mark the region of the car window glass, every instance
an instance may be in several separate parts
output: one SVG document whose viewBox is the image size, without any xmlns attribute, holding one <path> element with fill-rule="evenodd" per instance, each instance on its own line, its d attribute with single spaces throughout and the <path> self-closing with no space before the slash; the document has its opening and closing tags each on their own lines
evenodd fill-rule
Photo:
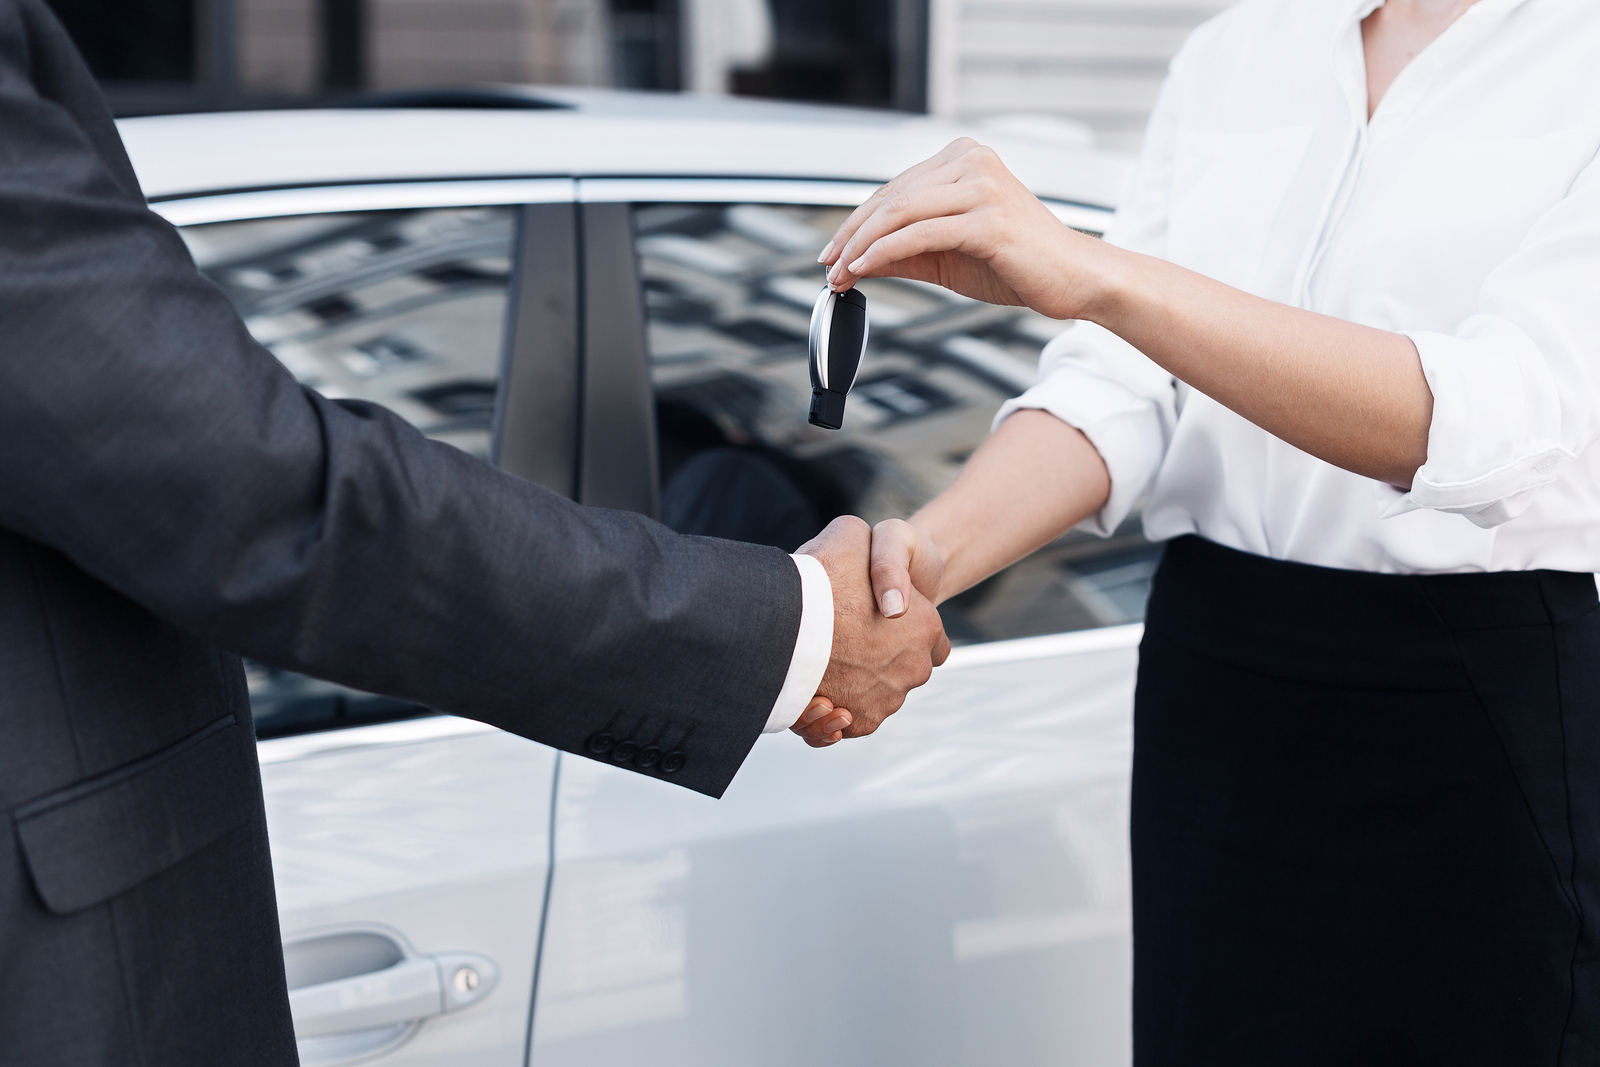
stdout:
<svg viewBox="0 0 1600 1067">
<path fill-rule="evenodd" d="M 487 459 L 510 272 L 515 209 L 495 207 L 312 215 L 192 226 L 181 231 L 200 268 L 230 296 L 252 334 L 303 384 L 330 398 L 371 401 L 395 411 L 430 436 Z M 250 662 L 245 664 L 258 735 L 265 737 L 429 714 L 427 709 Z"/>
<path fill-rule="evenodd" d="M 810 311 L 824 281 L 815 255 L 849 212 L 841 208 L 767 204 L 640 204 L 634 216 L 659 422 L 663 521 L 681 531 L 795 548 L 838 514 L 855 513 L 871 522 L 909 514 L 948 485 L 987 433 L 1000 404 L 1033 383 L 1040 348 L 1068 325 L 1023 309 L 984 305 L 927 284 L 879 278 L 859 284 L 869 301 L 870 344 L 839 432 L 808 425 L 810 393 L 806 355 Z M 959 644 L 1120 624 L 1141 619 L 1158 549 L 1144 540 L 1134 519 L 1109 540 L 1074 532 L 942 606 L 948 633 Z"/>
</svg>

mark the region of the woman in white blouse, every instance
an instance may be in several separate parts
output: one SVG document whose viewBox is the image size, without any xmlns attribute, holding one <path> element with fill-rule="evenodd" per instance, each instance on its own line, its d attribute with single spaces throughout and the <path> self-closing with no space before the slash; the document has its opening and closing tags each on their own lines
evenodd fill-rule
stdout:
<svg viewBox="0 0 1600 1067">
<path fill-rule="evenodd" d="M 934 281 L 971 296 L 1079 321 L 1045 350 L 1037 386 L 1001 410 L 996 429 L 950 489 L 913 517 L 875 532 L 875 584 L 884 614 L 899 614 L 911 583 L 939 600 L 952 596 L 1077 525 L 1107 534 L 1142 501 L 1146 534 L 1169 543 L 1149 606 L 1136 705 L 1133 829 L 1135 876 L 1135 1058 L 1137 1065 L 1600 1065 L 1600 623 L 1593 574 L 1600 564 L 1600 274 L 1600 6 L 1589 0 L 1247 0 L 1197 30 L 1171 67 L 1134 184 L 1105 243 L 1062 228 L 987 149 L 963 140 L 897 178 L 848 220 L 823 255 L 835 288 L 889 274 Z"/>
</svg>

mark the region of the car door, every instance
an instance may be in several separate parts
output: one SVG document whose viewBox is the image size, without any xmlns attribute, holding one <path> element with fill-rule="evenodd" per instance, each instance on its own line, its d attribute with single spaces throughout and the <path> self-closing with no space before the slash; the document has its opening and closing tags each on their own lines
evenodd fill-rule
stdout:
<svg viewBox="0 0 1600 1067">
<path fill-rule="evenodd" d="M 532 1062 L 540 1067 L 863 1065 L 1121 1065 L 1129 1062 L 1130 931 L 1127 811 L 1133 675 L 1143 602 L 1158 551 L 1130 528 L 1106 542 L 1072 533 L 944 606 L 953 657 L 873 738 L 815 752 L 788 734 L 763 738 L 720 803 L 589 760 L 565 761 L 555 790 L 554 866 L 533 1020 Z M 580 182 L 581 210 L 608 223 L 583 229 L 585 262 L 612 264 L 604 284 L 587 284 L 584 321 L 610 323 L 637 352 L 613 363 L 613 386 L 654 432 L 632 455 L 613 457 L 629 485 L 653 479 L 657 492 L 621 494 L 682 531 L 795 547 L 835 514 L 905 515 L 944 486 L 985 433 L 1000 402 L 1030 384 L 1040 346 L 1068 324 L 960 299 L 928 285 L 869 280 L 872 340 L 841 432 L 807 426 L 807 315 L 823 281 L 814 257 L 834 227 L 873 188 L 859 183 L 589 179 Z M 1062 220 L 1089 231 L 1104 227 L 1108 212 L 1056 204 Z"/>
<path fill-rule="evenodd" d="M 551 749 L 477 723 L 252 663 L 246 665 L 257 729 L 291 999 L 302 1064 L 313 1067 L 359 1062 L 486 1067 L 524 1064 L 541 921 L 550 867 L 550 815 L 557 760 Z M 327 395 L 378 402 L 400 413 L 429 435 L 569 493 L 577 330 L 573 190 L 570 180 L 419 183 L 281 190 L 186 198 L 154 205 L 179 226 L 201 269 L 232 298 L 252 332 L 302 383 Z"/>
</svg>

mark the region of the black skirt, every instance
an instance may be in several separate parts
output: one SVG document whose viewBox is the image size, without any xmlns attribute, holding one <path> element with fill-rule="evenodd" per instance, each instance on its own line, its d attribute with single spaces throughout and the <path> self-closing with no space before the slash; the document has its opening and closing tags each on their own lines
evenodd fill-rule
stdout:
<svg viewBox="0 0 1600 1067">
<path fill-rule="evenodd" d="M 1136 701 L 1133 818 L 1136 1067 L 1532 1067 L 1600 1064 L 1600 618 L 1593 575 L 1548 571 L 1414 577 L 1351 572 L 1269 560 L 1187 536 L 1170 543 L 1156 576 L 1143 639 Z"/>
</svg>

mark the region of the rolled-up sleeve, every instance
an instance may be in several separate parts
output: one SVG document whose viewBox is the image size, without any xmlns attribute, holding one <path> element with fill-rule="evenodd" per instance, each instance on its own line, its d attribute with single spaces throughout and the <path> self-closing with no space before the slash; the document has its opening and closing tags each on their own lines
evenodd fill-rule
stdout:
<svg viewBox="0 0 1600 1067">
<path fill-rule="evenodd" d="M 1093 322 L 1081 321 L 1046 345 L 1039 362 L 1039 383 L 1019 397 L 1006 402 L 995 417 L 995 426 L 1021 408 L 1045 410 L 1085 433 L 1106 464 L 1112 489 L 1106 504 L 1078 527 L 1108 537 L 1145 497 L 1166 454 L 1177 418 L 1176 380 L 1132 346 Z M 1148 127 L 1140 164 L 1105 239 L 1120 247 L 1155 256 L 1165 256 L 1169 191 L 1177 122 L 1178 75 L 1184 57 L 1180 54 L 1162 91 Z"/>
<path fill-rule="evenodd" d="M 1474 312 L 1452 332 L 1406 332 L 1417 347 L 1434 402 L 1426 462 L 1417 472 L 1410 492 L 1386 494 L 1385 517 L 1423 508 L 1462 514 L 1481 527 L 1492 528 L 1523 513 L 1535 493 L 1561 477 L 1563 469 L 1593 443 L 1600 428 L 1600 177 L 1600 163 L 1591 163 L 1565 198 L 1535 224 L 1516 253 L 1486 278 Z"/>
<path fill-rule="evenodd" d="M 1019 397 L 1006 402 L 996 416 L 995 426 L 1018 409 L 1042 409 L 1082 431 L 1099 453 L 1110 475 L 1111 492 L 1105 505 L 1079 525 L 1083 529 L 1108 537 L 1144 498 L 1162 462 L 1176 422 L 1175 391 L 1171 377 L 1126 342 L 1093 323 L 1078 322 L 1050 343 L 1040 357 L 1040 383 Z"/>
</svg>

